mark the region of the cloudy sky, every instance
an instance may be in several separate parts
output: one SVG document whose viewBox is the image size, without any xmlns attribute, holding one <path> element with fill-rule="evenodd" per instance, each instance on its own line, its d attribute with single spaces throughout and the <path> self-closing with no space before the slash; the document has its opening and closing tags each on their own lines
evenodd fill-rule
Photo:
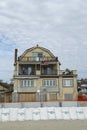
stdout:
<svg viewBox="0 0 87 130">
<path fill-rule="evenodd" d="M 12 78 L 13 74 L 14 66 L 13 68 L 14 60 L 14 49 L 18 47 L 18 54 L 21 55 L 25 49 L 27 49 L 38 44 L 43 47 L 45 47 L 49 49 L 53 52 L 56 57 L 57 55 L 61 63 L 61 68 L 62 70 L 66 68 L 75 69 L 77 69 L 79 78 L 87 78 L 87 0 L 0 0 L 0 79 L 3 79 L 4 81 L 8 81 Z"/>
</svg>

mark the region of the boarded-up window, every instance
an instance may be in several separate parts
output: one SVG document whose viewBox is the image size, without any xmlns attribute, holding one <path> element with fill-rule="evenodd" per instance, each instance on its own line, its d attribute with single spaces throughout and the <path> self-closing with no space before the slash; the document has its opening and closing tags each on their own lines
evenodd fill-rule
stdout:
<svg viewBox="0 0 87 130">
<path fill-rule="evenodd" d="M 35 101 L 35 93 L 34 93 L 30 94 L 32 93 L 28 94 L 30 93 L 26 94 L 24 93 L 22 94 L 23 93 L 19 94 L 19 101 L 22 102 Z"/>
<path fill-rule="evenodd" d="M 51 93 L 49 94 L 50 100 L 57 100 L 57 94 L 55 93 Z"/>
<path fill-rule="evenodd" d="M 73 100 L 73 94 L 64 94 L 64 100 Z"/>
</svg>

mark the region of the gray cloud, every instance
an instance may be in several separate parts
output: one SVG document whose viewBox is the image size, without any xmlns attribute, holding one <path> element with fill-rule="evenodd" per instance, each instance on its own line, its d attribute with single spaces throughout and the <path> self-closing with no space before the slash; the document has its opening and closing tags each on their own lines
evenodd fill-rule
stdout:
<svg viewBox="0 0 87 130">
<path fill-rule="evenodd" d="M 21 54 L 24 50 L 37 44 L 38 42 L 41 46 L 46 47 L 52 51 L 56 56 L 58 56 L 62 64 L 61 68 L 64 69 L 68 67 L 72 69 L 77 69 L 79 73 L 80 77 L 86 77 L 87 69 L 87 59 L 86 57 L 87 43 L 87 1 L 85 0 L 43 0 L 11 0 L 1 0 L 0 3 L 0 34 L 2 34 L 9 38 L 8 39 L 5 43 L 6 44 L 14 45 L 11 51 L 14 55 L 13 49 L 14 51 L 14 47 L 19 49 L 19 54 Z M 4 71 L 5 67 L 3 69 L 3 80 L 6 73 L 6 71 Z M 8 58 L 3 61 L 5 63 L 7 59 L 9 59 L 9 57 L 13 58 L 13 54 L 12 57 L 8 55 Z M 4 51 L 5 46 L 4 44 L 4 48 L 0 48 Z M 10 64 L 10 68 L 14 68 L 11 66 L 11 62 Z M 9 72 L 9 68 L 8 66 L 8 70 Z"/>
</svg>

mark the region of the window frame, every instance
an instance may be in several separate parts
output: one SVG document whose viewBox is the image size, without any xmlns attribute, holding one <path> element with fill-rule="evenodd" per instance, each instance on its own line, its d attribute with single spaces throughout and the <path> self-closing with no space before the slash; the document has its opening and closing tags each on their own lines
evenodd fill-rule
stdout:
<svg viewBox="0 0 87 130">
<path fill-rule="evenodd" d="M 44 52 L 32 52 L 33 61 L 42 61 L 43 53 Z"/>
<path fill-rule="evenodd" d="M 56 80 L 52 79 L 45 79 L 42 81 L 42 85 L 46 87 L 53 87 L 57 85 L 57 84 Z"/>
<path fill-rule="evenodd" d="M 20 80 L 20 86 L 21 88 L 28 87 L 34 87 L 34 80 Z"/>
<path fill-rule="evenodd" d="M 74 86 L 74 82 L 73 79 L 63 79 L 62 82 L 63 87 L 73 87 Z"/>
</svg>

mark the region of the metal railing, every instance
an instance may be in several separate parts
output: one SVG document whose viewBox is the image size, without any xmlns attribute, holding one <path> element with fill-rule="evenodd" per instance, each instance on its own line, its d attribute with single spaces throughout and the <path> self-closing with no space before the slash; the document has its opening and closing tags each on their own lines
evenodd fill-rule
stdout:
<svg viewBox="0 0 87 130">
<path fill-rule="evenodd" d="M 23 71 L 19 72 L 18 76 L 19 74 L 19 76 L 26 75 L 36 75 L 36 71 L 34 69 L 33 72 L 32 70 L 29 74 L 28 71 L 24 72 Z"/>
</svg>

